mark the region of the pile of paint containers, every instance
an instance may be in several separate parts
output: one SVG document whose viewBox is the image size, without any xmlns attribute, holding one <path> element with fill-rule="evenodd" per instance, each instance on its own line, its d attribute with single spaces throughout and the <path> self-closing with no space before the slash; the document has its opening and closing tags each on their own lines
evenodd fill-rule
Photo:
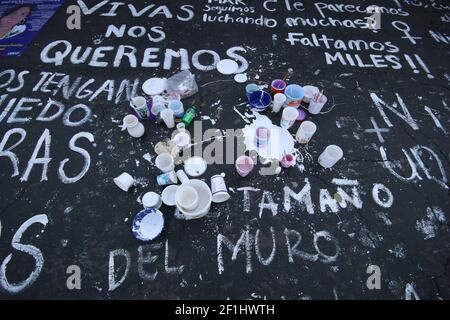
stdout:
<svg viewBox="0 0 450 320">
<path fill-rule="evenodd" d="M 186 109 L 181 99 L 188 97 L 196 93 L 198 89 L 194 76 L 188 71 L 183 71 L 174 75 L 168 79 L 164 78 L 151 78 L 145 81 L 142 86 L 143 95 L 134 97 L 130 101 L 130 106 L 132 113 L 124 117 L 123 122 L 122 129 L 127 130 L 130 135 L 135 138 L 139 138 L 143 136 L 145 132 L 145 127 L 139 122 L 143 120 L 156 120 L 171 129 L 175 127 L 177 123 L 181 123 L 187 127 L 193 120 L 197 113 L 197 108 L 193 105 Z"/>
<path fill-rule="evenodd" d="M 311 121 L 305 121 L 308 115 L 315 115 L 320 114 L 328 99 L 318 87 L 311 85 L 302 86 L 298 84 L 288 84 L 285 80 L 279 79 L 271 81 L 270 92 L 261 90 L 257 84 L 251 83 L 245 87 L 247 98 L 251 109 L 260 112 L 265 110 L 272 105 L 272 113 L 281 113 L 280 127 L 289 130 L 297 121 L 301 123 L 295 135 L 297 142 L 301 144 L 308 144 L 315 133 L 317 129 L 317 125 Z M 338 145 L 328 145 L 318 158 L 318 163 L 325 168 L 330 168 L 343 157 L 343 151 Z M 270 137 L 270 131 L 264 130 L 266 128 L 258 128 L 256 133 L 257 145 L 265 145 Z M 286 168 L 293 165 L 292 154 L 287 154 L 281 162 L 282 166 Z"/>
</svg>

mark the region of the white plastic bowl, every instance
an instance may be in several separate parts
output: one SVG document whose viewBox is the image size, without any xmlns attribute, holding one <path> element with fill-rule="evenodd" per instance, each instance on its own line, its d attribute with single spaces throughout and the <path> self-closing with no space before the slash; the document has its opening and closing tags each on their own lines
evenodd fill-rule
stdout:
<svg viewBox="0 0 450 320">
<path fill-rule="evenodd" d="M 176 205 L 180 212 L 188 219 L 195 219 L 200 218 L 206 215 L 209 211 L 211 206 L 212 198 L 212 194 L 210 189 L 208 185 L 204 182 L 200 180 L 196 179 L 191 179 L 181 184 L 177 191 L 181 189 L 181 187 L 186 186 L 192 187 L 196 190 L 199 195 L 199 200 L 196 209 L 189 211 L 184 209 L 177 203 Z"/>
</svg>

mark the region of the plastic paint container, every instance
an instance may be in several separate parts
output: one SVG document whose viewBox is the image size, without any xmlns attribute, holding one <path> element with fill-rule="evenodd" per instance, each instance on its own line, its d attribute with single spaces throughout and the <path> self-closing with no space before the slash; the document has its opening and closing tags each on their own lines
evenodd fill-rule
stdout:
<svg viewBox="0 0 450 320">
<path fill-rule="evenodd" d="M 270 105 L 272 101 L 272 97 L 271 96 L 268 92 L 264 91 L 256 91 L 252 93 L 251 92 L 249 100 L 250 106 L 250 107 L 255 109 L 258 111 L 262 111 L 266 109 Z"/>
<path fill-rule="evenodd" d="M 280 123 L 280 127 L 281 127 L 287 130 L 292 127 L 292 126 L 295 122 L 298 116 L 298 111 L 296 108 L 290 107 L 284 108 L 282 116 Z"/>
<path fill-rule="evenodd" d="M 252 84 L 248 84 L 245 88 L 247 97 L 250 101 L 250 97 L 251 93 L 256 92 L 254 91 L 258 91 L 260 90 L 258 86 L 259 85 L 257 85 L 253 83 Z"/>
<path fill-rule="evenodd" d="M 315 133 L 317 129 L 317 127 L 313 122 L 309 121 L 304 121 L 300 126 L 296 134 L 296 138 L 299 143 L 303 144 L 307 144 Z"/>
<path fill-rule="evenodd" d="M 159 186 L 163 186 L 171 184 L 176 184 L 178 180 L 177 179 L 176 173 L 173 171 L 170 172 L 161 174 L 162 175 L 157 176 L 157 182 Z"/>
<path fill-rule="evenodd" d="M 271 84 L 271 91 L 273 94 L 280 93 L 284 93 L 285 90 L 287 85 L 286 82 L 280 79 L 275 79 L 277 80 L 273 80 Z"/>
<path fill-rule="evenodd" d="M 285 94 L 287 99 L 286 98 L 285 106 L 287 107 L 291 107 L 298 108 L 300 105 L 304 96 L 304 89 L 299 85 L 294 84 L 292 85 L 288 85 L 285 90 L 284 93 Z"/>
<path fill-rule="evenodd" d="M 281 108 L 284 104 L 286 100 L 286 96 L 282 93 L 278 93 L 274 95 L 273 105 L 272 108 L 272 112 L 277 113 L 281 110 Z"/>
<path fill-rule="evenodd" d="M 142 203 L 145 209 L 146 208 L 153 208 L 158 209 L 160 208 L 162 204 L 162 200 L 160 195 L 154 192 L 148 192 L 144 194 L 142 198 Z"/>
<path fill-rule="evenodd" d="M 316 114 L 320 113 L 323 107 L 327 101 L 327 97 L 323 94 L 319 96 L 317 100 L 313 98 L 310 102 L 308 110 L 310 114 Z"/>
<path fill-rule="evenodd" d="M 298 114 L 297 118 L 298 119 L 296 120 L 301 122 L 305 120 L 307 116 L 307 114 L 304 110 L 300 109 L 298 109 L 299 114 Z"/>
<path fill-rule="evenodd" d="M 254 162 L 251 157 L 245 156 L 240 156 L 236 161 L 235 166 L 237 171 L 240 176 L 245 177 L 253 170 L 254 166 Z"/>
<path fill-rule="evenodd" d="M 321 166 L 325 168 L 330 168 L 336 164 L 343 156 L 343 151 L 339 146 L 335 145 L 330 145 L 326 147 L 326 148 L 319 157 L 318 161 Z"/>
<path fill-rule="evenodd" d="M 288 154 L 284 155 L 281 161 L 281 164 L 284 168 L 288 168 L 294 165 L 296 161 L 296 158 L 291 154 Z"/>
<path fill-rule="evenodd" d="M 268 128 L 264 127 L 258 127 L 256 130 L 256 143 L 257 147 L 262 147 L 266 146 L 269 140 L 270 136 L 270 131 Z"/>
<path fill-rule="evenodd" d="M 315 95 L 320 93 L 320 91 L 318 87 L 309 85 L 305 85 L 307 86 L 303 86 L 304 91 L 304 95 L 303 102 L 308 103 L 312 100 Z"/>
<path fill-rule="evenodd" d="M 224 178 L 225 174 L 223 173 L 221 174 L 212 176 L 210 180 L 211 180 L 212 201 L 215 203 L 221 203 L 227 201 L 230 197 L 229 193 L 228 193 Z"/>
<path fill-rule="evenodd" d="M 181 101 L 177 100 L 173 100 L 168 103 L 168 108 L 172 110 L 174 112 L 174 116 L 177 118 L 182 118 L 184 115 L 184 109 L 183 104 Z"/>
</svg>

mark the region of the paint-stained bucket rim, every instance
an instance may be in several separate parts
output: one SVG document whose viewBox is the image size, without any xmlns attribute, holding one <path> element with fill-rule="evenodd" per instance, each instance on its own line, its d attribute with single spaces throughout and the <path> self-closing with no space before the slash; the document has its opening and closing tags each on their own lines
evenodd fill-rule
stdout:
<svg viewBox="0 0 450 320">
<path fill-rule="evenodd" d="M 158 210 L 154 208 L 147 208 L 137 213 L 133 220 L 132 227 L 132 232 L 136 239 L 143 241 L 150 241 L 155 239 L 161 234 L 164 227 L 164 217 L 162 213 Z M 157 219 L 153 221 L 156 223 L 152 226 L 156 228 L 153 237 L 146 237 L 140 232 L 141 228 L 141 223 L 147 216 L 152 215 L 150 218 Z"/>
<path fill-rule="evenodd" d="M 267 92 L 263 90 L 253 91 L 249 96 L 249 100 L 250 106 L 252 109 L 256 109 L 258 111 L 262 111 L 269 107 L 272 102 L 272 98 L 270 94 Z M 260 102 L 263 104 L 257 104 L 254 102 Z"/>
</svg>

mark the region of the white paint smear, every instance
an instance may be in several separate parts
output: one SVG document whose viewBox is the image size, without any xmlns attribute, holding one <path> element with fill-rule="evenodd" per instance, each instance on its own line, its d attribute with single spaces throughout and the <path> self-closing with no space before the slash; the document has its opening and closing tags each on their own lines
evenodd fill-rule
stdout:
<svg viewBox="0 0 450 320">
<path fill-rule="evenodd" d="M 256 118 L 251 125 L 246 125 L 243 129 L 244 139 L 244 143 L 246 147 L 246 150 L 255 150 L 262 157 L 268 159 L 276 159 L 280 161 L 286 153 L 293 153 L 295 141 L 289 131 L 273 124 L 271 120 L 266 116 L 261 115 L 257 112 L 253 112 Z M 266 146 L 258 148 L 256 144 L 256 129 L 259 127 L 267 127 L 270 131 L 270 138 Z"/>
</svg>

